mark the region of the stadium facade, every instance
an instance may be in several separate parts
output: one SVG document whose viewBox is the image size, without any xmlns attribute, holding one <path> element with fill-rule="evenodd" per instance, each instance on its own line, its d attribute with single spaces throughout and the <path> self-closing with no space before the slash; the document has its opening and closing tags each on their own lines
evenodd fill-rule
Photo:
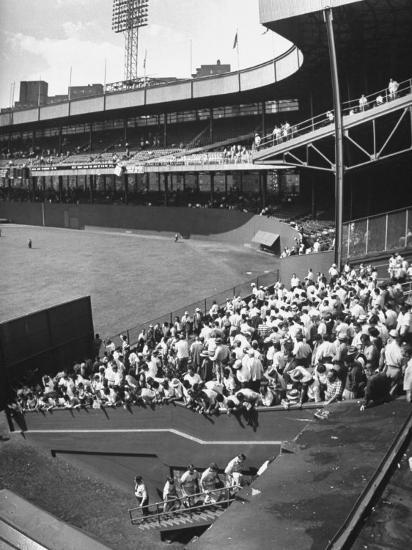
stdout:
<svg viewBox="0 0 412 550">
<path fill-rule="evenodd" d="M 0 115 L 0 146 L 3 156 L 1 177 L 3 194 L 9 196 L 8 189 L 26 189 L 30 198 L 41 193 L 61 202 L 69 189 L 76 189 L 79 200 L 97 200 L 99 193 L 102 197 L 117 192 L 119 198 L 128 202 L 141 193 L 161 193 L 158 198 L 160 204 L 167 203 L 164 193 L 165 187 L 169 192 L 189 190 L 209 201 L 214 192 L 222 194 L 235 192 L 256 194 L 265 203 L 265 196 L 277 191 L 273 168 L 254 166 L 244 158 L 240 167 L 234 157 L 230 164 L 218 159 L 214 164 L 219 166 L 205 166 L 203 158 L 191 156 L 189 162 L 175 162 L 180 168 L 168 170 L 171 153 L 177 156 L 233 147 L 240 144 L 250 150 L 256 132 L 265 133 L 277 121 L 296 118 L 298 106 L 297 100 L 274 100 L 274 84 L 291 75 L 301 66 L 303 59 L 297 47 L 291 47 L 287 52 L 258 66 L 225 74 L 170 83 L 125 83 L 120 87 L 108 86 L 105 93 L 92 98 L 74 100 L 28 109 L 7 110 Z M 146 166 L 146 161 L 169 155 L 159 166 Z M 175 174 L 168 180 L 163 175 L 171 171 Z M 258 192 L 263 184 L 268 192 Z"/>
<path fill-rule="evenodd" d="M 173 82 L 125 82 L 120 86 L 107 86 L 104 94 L 27 109 L 6 109 L 0 115 L 1 186 L 3 197 L 10 198 L 12 189 L 19 189 L 18 198 L 88 201 L 97 202 L 105 197 L 126 202 L 140 202 L 151 193 L 150 204 L 169 204 L 166 194 L 190 194 L 194 202 L 206 203 L 218 197 L 248 194 L 255 197 L 255 209 L 300 195 L 313 215 L 320 209 L 331 210 L 334 198 L 333 181 L 330 174 L 304 170 L 282 171 L 293 167 L 274 158 L 261 164 L 257 158 L 253 164 L 246 155 L 240 166 L 220 155 L 209 155 L 210 151 L 222 151 L 238 145 L 251 149 L 256 131 L 262 136 L 271 133 L 274 127 L 287 121 L 292 127 L 300 121 L 332 109 L 332 98 L 326 30 L 321 10 L 327 5 L 333 8 L 342 101 L 357 101 L 359 96 L 386 89 L 390 77 L 403 82 L 409 78 L 409 55 L 412 50 L 412 16 L 408 1 L 358 0 L 292 2 L 260 0 L 260 18 L 263 25 L 294 43 L 283 55 L 254 67 L 219 75 Z M 347 174 L 345 189 L 345 218 L 349 219 L 402 207 L 412 199 L 405 185 L 405 174 L 410 172 L 410 154 L 396 156 L 389 162 L 380 162 L 364 171 Z M 23 161 L 6 158 L 22 152 Z M 396 122 L 394 117 L 382 130 L 382 134 Z M 387 194 L 388 180 L 394 187 L 395 193 Z M 360 146 L 370 147 L 366 139 Z"/>
<path fill-rule="evenodd" d="M 126 411 L 117 411 L 109 418 L 89 416 L 91 436 L 82 434 L 85 425 L 80 415 L 70 417 L 67 411 L 60 415 L 61 431 L 71 429 L 70 446 L 86 453 L 92 444 L 103 456 L 121 439 L 124 453 L 131 452 L 141 440 L 148 449 L 148 431 L 168 432 L 167 438 L 152 437 L 154 453 L 173 450 L 173 465 L 181 467 L 188 455 L 185 444 L 176 444 L 176 427 L 188 433 L 188 444 L 204 456 L 202 445 L 211 444 L 218 447 L 222 459 L 233 455 L 233 434 L 247 450 L 248 455 L 260 458 L 261 447 L 282 445 L 283 453 L 265 478 L 249 489 L 244 501 L 235 504 L 193 547 L 201 549 L 222 547 L 242 549 L 281 548 L 344 548 L 352 536 L 357 511 L 366 490 L 376 486 L 376 472 L 381 468 L 384 450 L 399 443 L 399 429 L 411 415 L 407 403 L 392 404 L 391 414 L 383 407 L 375 409 L 366 423 L 352 403 L 342 404 L 340 418 L 332 417 L 331 424 L 319 425 L 301 411 L 265 411 L 256 430 L 246 429 L 231 418 L 221 416 L 212 426 L 202 417 L 188 417 L 188 411 L 178 408 L 162 415 L 146 410 L 128 434 L 120 433 L 134 421 Z M 342 89 L 348 99 L 385 88 L 390 77 L 402 80 L 408 79 L 411 33 L 411 12 L 408 0 L 340 0 L 298 2 L 261 0 L 261 23 L 291 39 L 295 45 L 282 57 L 251 69 L 220 76 L 156 87 L 133 90 L 28 110 L 4 113 L 0 121 L 3 144 L 20 144 L 24 140 L 49 139 L 50 148 L 62 143 L 65 128 L 86 128 L 83 133 L 92 149 L 94 136 L 98 131 L 94 124 L 102 124 L 102 138 L 107 120 L 123 139 L 130 139 L 127 129 L 141 127 L 135 121 L 154 118 L 163 130 L 163 148 L 169 146 L 172 114 L 180 137 L 187 122 L 178 127 L 179 113 L 190 113 L 198 136 L 200 114 L 208 111 L 205 127 L 209 131 L 210 143 L 200 149 L 228 146 L 239 141 L 240 133 L 217 142 L 213 137 L 219 125 L 216 109 L 243 109 L 245 105 L 254 105 L 253 117 L 260 122 L 263 135 L 269 122 L 275 123 L 266 112 L 268 101 L 298 99 L 302 117 L 329 110 L 331 103 L 326 37 L 321 9 L 333 5 Z M 407 199 L 405 166 L 410 169 L 410 153 L 404 153 L 351 175 L 356 185 L 356 200 L 363 211 Z M 60 420 L 37 415 L 28 421 L 28 436 L 47 447 L 58 446 L 58 435 L 52 431 Z M 69 174 L 54 176 L 50 172 L 85 170 L 84 178 L 99 176 L 104 168 L 79 160 L 74 168 L 39 164 L 39 175 L 27 174 L 28 178 L 58 178 L 59 193 Z M 280 434 L 290 422 L 293 436 L 302 429 L 290 445 L 272 439 L 273 426 Z M 171 173 L 171 167 L 180 153 L 175 151 L 173 163 L 166 154 L 165 165 L 159 158 L 151 167 L 158 173 Z M 331 183 L 330 173 L 323 176 L 317 174 L 308 180 L 318 192 L 324 178 L 325 190 Z M 107 432 L 108 421 L 112 423 L 113 439 L 101 438 L 102 427 Z M 278 164 L 257 164 L 259 171 L 273 171 Z M 206 167 L 193 164 L 187 170 L 204 173 Z M 142 161 L 140 174 L 131 175 L 138 177 L 151 173 Z M 108 162 L 107 170 L 114 171 L 120 164 Z M 256 127 L 242 134 L 251 140 Z M 3 185 L 11 188 L 8 174 L 3 177 Z M 122 165 L 127 179 L 130 162 Z M 145 456 L 141 456 L 141 469 L 153 467 L 144 464 Z M 221 173 L 226 167 L 222 164 L 214 170 Z M 256 164 L 241 169 L 256 171 Z M 338 537 L 347 537 L 339 546 Z M 128 124 L 134 117 L 135 125 Z"/>
</svg>

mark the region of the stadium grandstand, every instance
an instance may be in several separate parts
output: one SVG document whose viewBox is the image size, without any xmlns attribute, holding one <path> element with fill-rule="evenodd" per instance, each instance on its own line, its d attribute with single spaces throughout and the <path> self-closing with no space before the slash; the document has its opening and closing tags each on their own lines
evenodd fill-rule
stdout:
<svg viewBox="0 0 412 550">
<path fill-rule="evenodd" d="M 19 223 L 75 229 L 90 227 L 165 232 L 178 242 L 181 236 L 215 240 L 226 254 L 235 253 L 227 244 L 275 254 L 278 270 L 214 296 L 104 338 L 94 334 L 90 299 L 82 299 L 82 329 L 71 304 L 38 312 L 42 331 L 33 331 L 30 316 L 15 321 L 19 336 L 10 337 L 12 322 L 0 324 L 0 350 L 8 363 L 4 373 L 8 436 L 15 441 L 22 433 L 25 441 L 124 488 L 133 482 L 134 503 L 125 507 L 129 530 L 120 544 L 113 533 L 121 524 L 100 510 L 109 532 L 87 523 L 88 529 L 114 548 L 150 547 L 159 531 L 162 539 L 194 550 L 361 549 L 375 539 L 381 548 L 402 548 L 409 543 L 411 511 L 401 503 L 409 478 L 412 425 L 412 194 L 410 184 L 412 156 L 412 11 L 408 0 L 259 0 L 261 26 L 290 40 L 288 50 L 257 65 L 231 71 L 228 65 L 204 65 L 190 78 L 130 78 L 48 102 L 46 82 L 32 88 L 44 97 L 36 105 L 18 104 L 0 112 L 0 217 Z M 4 514 L 0 519 L 28 537 L 31 531 Z M 31 332 L 44 339 L 44 348 L 38 350 Z M 388 479 L 394 506 L 388 513 Z M 54 331 L 62 340 L 53 348 Z M 74 360 L 78 340 L 83 346 Z"/>
</svg>

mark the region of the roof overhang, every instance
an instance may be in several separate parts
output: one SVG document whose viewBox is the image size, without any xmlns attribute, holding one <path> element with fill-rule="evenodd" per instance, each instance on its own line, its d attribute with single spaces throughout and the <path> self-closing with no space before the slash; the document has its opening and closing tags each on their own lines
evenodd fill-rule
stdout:
<svg viewBox="0 0 412 550">
<path fill-rule="evenodd" d="M 410 57 L 412 50 L 412 12 L 410 0 L 260 0 L 260 11 L 261 23 L 273 31 L 288 39 L 302 51 L 304 58 L 302 69 L 280 84 L 276 89 L 279 96 L 295 96 L 302 101 L 305 96 L 308 110 L 310 101 L 314 103 L 316 112 L 318 105 L 331 104 L 329 56 L 326 31 L 322 9 L 329 7 L 333 7 L 333 19 L 342 97 L 343 101 L 383 88 L 391 76 L 399 81 L 409 79 L 411 70 Z"/>
</svg>

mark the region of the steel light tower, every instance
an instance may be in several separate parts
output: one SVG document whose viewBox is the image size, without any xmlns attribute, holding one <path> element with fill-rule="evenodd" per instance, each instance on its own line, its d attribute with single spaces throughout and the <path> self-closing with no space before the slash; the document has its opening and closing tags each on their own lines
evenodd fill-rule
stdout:
<svg viewBox="0 0 412 550">
<path fill-rule="evenodd" d="M 148 12 L 149 0 L 113 0 L 112 25 L 112 30 L 117 33 L 124 33 L 125 39 L 125 53 L 124 76 L 124 80 L 133 80 L 137 79 L 138 51 L 138 32 L 139 28 L 148 25 Z"/>
</svg>

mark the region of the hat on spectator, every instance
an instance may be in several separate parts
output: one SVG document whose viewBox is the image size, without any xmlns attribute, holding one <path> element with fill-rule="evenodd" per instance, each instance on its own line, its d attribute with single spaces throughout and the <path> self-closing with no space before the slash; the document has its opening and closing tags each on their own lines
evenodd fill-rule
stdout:
<svg viewBox="0 0 412 550">
<path fill-rule="evenodd" d="M 232 368 L 237 370 L 241 368 L 242 364 L 241 360 L 239 359 L 237 359 L 234 363 Z"/>
<path fill-rule="evenodd" d="M 398 330 L 392 329 L 389 332 L 389 336 L 393 338 L 397 338 L 399 335 L 397 331 Z"/>
<path fill-rule="evenodd" d="M 300 396 L 300 394 L 298 390 L 297 389 L 293 389 L 287 392 L 287 398 L 290 403 L 295 404 L 293 403 L 298 403 Z"/>
<path fill-rule="evenodd" d="M 360 315 L 358 318 L 359 321 L 364 322 L 367 320 L 367 316 L 365 315 Z"/>
<path fill-rule="evenodd" d="M 337 336 L 339 340 L 346 340 L 347 338 L 347 333 L 344 331 L 340 331 L 342 332 L 339 332 Z"/>
</svg>

